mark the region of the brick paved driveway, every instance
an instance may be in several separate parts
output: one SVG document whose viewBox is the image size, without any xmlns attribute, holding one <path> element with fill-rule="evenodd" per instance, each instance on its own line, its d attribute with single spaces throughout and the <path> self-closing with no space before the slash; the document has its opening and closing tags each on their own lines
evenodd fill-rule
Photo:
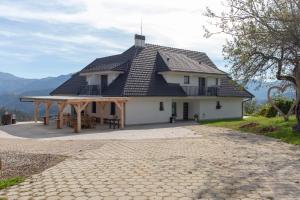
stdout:
<svg viewBox="0 0 300 200">
<path fill-rule="evenodd" d="M 300 148 L 261 136 L 240 133 L 225 129 L 202 126 L 193 126 L 192 128 L 200 137 L 194 138 L 123 141 L 108 141 L 104 143 L 100 141 L 98 146 L 94 143 L 91 148 L 86 148 L 78 152 L 73 144 L 73 153 L 69 151 L 70 158 L 60 164 L 30 178 L 23 183 L 5 190 L 0 191 L 0 195 L 7 196 L 11 199 L 136 199 L 300 199 Z M 68 141 L 64 141 L 64 146 L 68 149 Z M 22 149 L 26 141 L 17 148 Z M 0 143 L 0 150 L 6 147 Z M 37 152 L 38 141 L 35 146 Z M 27 142 L 36 142 L 31 140 Z M 48 146 L 43 144 L 44 148 Z"/>
</svg>

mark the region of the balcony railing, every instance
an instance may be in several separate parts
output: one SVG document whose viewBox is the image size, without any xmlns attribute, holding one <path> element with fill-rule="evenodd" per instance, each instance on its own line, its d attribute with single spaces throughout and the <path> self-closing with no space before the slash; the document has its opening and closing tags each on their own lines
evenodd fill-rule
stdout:
<svg viewBox="0 0 300 200">
<path fill-rule="evenodd" d="M 100 95 L 102 94 L 101 85 L 86 85 L 82 87 L 79 92 L 79 95 Z"/>
<path fill-rule="evenodd" d="M 216 86 L 205 87 L 191 86 L 182 86 L 183 89 L 187 95 L 188 96 L 218 96 L 218 89 L 220 89 Z"/>
</svg>

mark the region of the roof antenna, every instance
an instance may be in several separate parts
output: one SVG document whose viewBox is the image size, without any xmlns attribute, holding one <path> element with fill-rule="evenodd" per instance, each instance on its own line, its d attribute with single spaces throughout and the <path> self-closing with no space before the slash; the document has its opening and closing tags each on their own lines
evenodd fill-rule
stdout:
<svg viewBox="0 0 300 200">
<path fill-rule="evenodd" d="M 140 30 L 142 36 L 142 18 L 141 16 L 141 19 Z"/>
</svg>

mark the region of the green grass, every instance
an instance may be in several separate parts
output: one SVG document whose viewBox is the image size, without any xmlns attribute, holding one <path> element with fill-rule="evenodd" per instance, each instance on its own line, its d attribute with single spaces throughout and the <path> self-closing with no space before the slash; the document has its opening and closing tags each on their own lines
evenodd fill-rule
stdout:
<svg viewBox="0 0 300 200">
<path fill-rule="evenodd" d="M 0 181 L 0 190 L 11 186 L 15 185 L 24 181 L 26 179 L 23 177 L 12 177 L 14 178 L 2 179 Z"/>
<path fill-rule="evenodd" d="M 213 126 L 224 127 L 245 132 L 250 132 L 258 134 L 264 135 L 282 140 L 283 141 L 291 144 L 300 145 L 300 133 L 295 132 L 291 129 L 296 123 L 296 118 L 291 116 L 289 121 L 284 121 L 282 117 L 269 118 L 258 116 L 254 116 L 256 117 L 251 117 L 243 119 L 224 120 L 220 121 L 221 120 L 215 121 L 202 121 L 201 124 L 204 124 L 209 126 Z M 261 129 L 266 127 L 270 127 L 271 126 L 276 128 L 276 130 L 272 132 L 262 132 Z M 254 127 L 246 128 L 241 128 L 241 126 L 252 122 L 257 123 L 258 125 Z"/>
</svg>

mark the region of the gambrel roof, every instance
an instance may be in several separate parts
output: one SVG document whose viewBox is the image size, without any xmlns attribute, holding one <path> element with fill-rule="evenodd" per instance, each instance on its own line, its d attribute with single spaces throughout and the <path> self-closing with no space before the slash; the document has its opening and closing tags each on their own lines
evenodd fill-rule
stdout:
<svg viewBox="0 0 300 200">
<path fill-rule="evenodd" d="M 95 60 L 78 73 L 72 76 L 71 79 L 65 82 L 51 93 L 51 95 L 80 95 L 82 87 L 86 85 L 84 78 L 80 73 L 103 71 L 118 71 L 122 73 L 114 80 L 102 94 L 104 96 L 187 96 L 179 84 L 173 84 L 167 83 L 163 77 L 159 72 L 173 71 L 182 72 L 200 73 L 216 75 L 223 75 L 219 92 L 220 96 L 241 97 L 250 98 L 254 96 L 244 89 L 231 82 L 226 73 L 218 69 L 205 53 L 201 52 L 193 51 L 150 44 L 147 44 L 143 47 L 139 47 L 133 46 L 121 54 L 100 58 Z"/>
</svg>

